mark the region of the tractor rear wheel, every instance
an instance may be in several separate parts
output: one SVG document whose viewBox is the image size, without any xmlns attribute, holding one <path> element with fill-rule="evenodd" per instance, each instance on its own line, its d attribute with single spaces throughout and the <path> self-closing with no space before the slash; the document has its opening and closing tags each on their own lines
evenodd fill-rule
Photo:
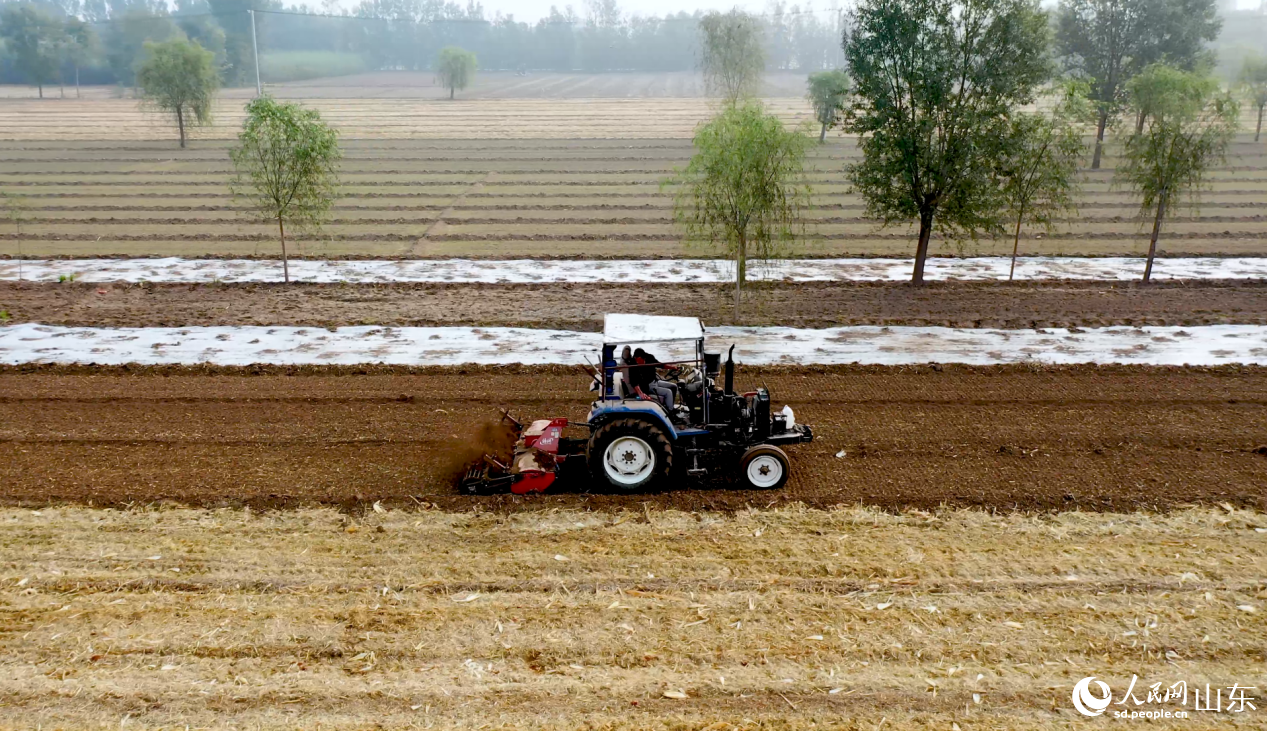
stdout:
<svg viewBox="0 0 1267 731">
<path fill-rule="evenodd" d="M 592 475 L 603 484 L 620 491 L 632 491 L 646 489 L 662 482 L 672 468 L 672 445 L 663 429 L 643 419 L 615 419 L 599 427 L 592 433 L 588 447 L 587 461 Z"/>
<path fill-rule="evenodd" d="M 746 487 L 754 489 L 776 489 L 782 487 L 787 481 L 790 474 L 790 463 L 786 454 L 778 446 L 762 445 L 749 448 L 743 455 L 740 462 L 740 476 Z"/>
</svg>

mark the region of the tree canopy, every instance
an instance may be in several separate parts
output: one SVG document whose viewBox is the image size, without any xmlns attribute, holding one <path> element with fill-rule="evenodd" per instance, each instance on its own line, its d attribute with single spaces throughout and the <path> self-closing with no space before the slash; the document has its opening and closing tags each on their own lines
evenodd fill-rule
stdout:
<svg viewBox="0 0 1267 731">
<path fill-rule="evenodd" d="M 112 18 L 103 39 L 108 63 L 118 82 L 125 86 L 136 86 L 135 70 L 137 62 L 143 57 L 146 42 L 158 43 L 183 38 L 183 33 L 168 16 L 146 8 L 131 8 L 116 18 Z"/>
<path fill-rule="evenodd" d="M 60 21 L 42 10 L 30 5 L 9 4 L 0 8 L 0 37 L 19 70 L 39 88 L 39 96 L 43 98 L 43 86 L 57 78 L 60 56 L 65 37 Z"/>
<path fill-rule="evenodd" d="M 1246 59 L 1239 76 L 1239 82 L 1253 108 L 1256 110 L 1257 116 L 1254 141 L 1260 141 L 1265 107 L 1267 107 L 1267 58 L 1255 56 Z"/>
<path fill-rule="evenodd" d="M 336 132 L 323 121 L 317 111 L 294 103 L 280 102 L 266 95 L 253 100 L 246 107 L 247 116 L 236 147 L 229 152 L 236 172 L 229 186 L 234 198 L 248 201 L 256 218 L 277 223 L 283 259 L 284 280 L 289 282 L 286 243 L 286 225 L 313 232 L 319 228 L 327 217 L 337 194 L 338 176 L 337 166 L 341 156 Z"/>
<path fill-rule="evenodd" d="M 836 123 L 851 85 L 848 74 L 843 69 L 811 73 L 807 79 L 808 97 L 815 111 L 815 116 L 821 126 L 819 141 L 823 143 L 827 129 Z"/>
<path fill-rule="evenodd" d="M 844 48 L 854 90 L 844 112 L 844 129 L 858 135 L 863 158 L 846 169 L 853 187 L 865 198 L 869 213 L 887 224 L 917 220 L 919 231 L 912 281 L 921 284 L 933 228 L 974 236 L 983 231 L 998 232 L 1004 209 L 997 172 L 1007 158 L 1012 118 L 1017 107 L 1034 101 L 1036 90 L 1051 74 L 1046 59 L 1047 19 L 1035 0 L 862 0 L 855 10 Z"/>
<path fill-rule="evenodd" d="M 1217 82 L 1206 76 L 1163 65 L 1151 65 L 1145 72 L 1151 86 L 1158 88 L 1143 131 L 1126 138 L 1122 158 L 1115 173 L 1115 183 L 1138 194 L 1141 200 L 1141 215 L 1151 215 L 1154 221 L 1143 279 L 1149 281 L 1162 225 L 1176 203 L 1184 199 L 1192 206 L 1196 207 L 1208 168 L 1222 161 L 1238 126 L 1239 110 L 1237 102 L 1231 95 L 1221 91 Z"/>
<path fill-rule="evenodd" d="M 1091 167 L 1099 169 L 1105 131 L 1111 119 L 1126 105 L 1128 81 L 1151 63 L 1166 62 L 1192 71 L 1210 59 L 1205 44 L 1216 37 L 1221 26 L 1214 0 L 1061 0 L 1057 13 L 1056 52 L 1063 60 L 1067 71 L 1090 82 L 1089 97 L 1097 107 L 1099 118 Z"/>
<path fill-rule="evenodd" d="M 186 147 L 186 125 L 191 124 L 208 125 L 211 120 L 211 107 L 219 82 L 213 54 L 197 44 L 182 40 L 175 40 L 162 43 L 145 43 L 145 59 L 136 67 L 137 84 L 147 102 L 160 110 L 173 114 L 179 131 L 180 147 Z"/>
<path fill-rule="evenodd" d="M 766 61 L 766 54 L 762 42 L 762 26 L 756 17 L 737 9 L 725 13 L 711 12 L 699 20 L 701 37 L 700 64 L 710 93 L 721 96 L 726 104 L 735 105 L 741 100 L 755 95 L 759 92 Z"/>
<path fill-rule="evenodd" d="M 767 113 L 758 103 L 727 107 L 715 118 L 698 129 L 693 140 L 695 152 L 686 168 L 680 171 L 674 182 L 679 185 L 674 202 L 674 216 L 690 243 L 721 247 L 735 262 L 736 272 L 734 299 L 736 320 L 740 318 L 743 288 L 749 259 L 771 259 L 803 233 L 802 213 L 809 207 L 810 189 L 804 178 L 804 157 L 811 140 L 799 131 L 787 129 L 777 117 Z"/>
<path fill-rule="evenodd" d="M 474 80 L 477 65 L 477 61 L 474 54 L 461 48 L 453 46 L 447 46 L 440 51 L 436 64 L 436 69 L 441 81 L 441 85 L 450 89 L 450 99 L 454 99 L 456 89 L 466 89 Z"/>
<path fill-rule="evenodd" d="M 74 67 L 75 75 L 76 95 L 79 96 L 79 73 L 82 66 L 89 62 L 98 49 L 98 38 L 92 27 L 79 18 L 71 17 L 66 19 L 64 29 L 66 41 L 65 48 L 67 57 Z"/>
</svg>

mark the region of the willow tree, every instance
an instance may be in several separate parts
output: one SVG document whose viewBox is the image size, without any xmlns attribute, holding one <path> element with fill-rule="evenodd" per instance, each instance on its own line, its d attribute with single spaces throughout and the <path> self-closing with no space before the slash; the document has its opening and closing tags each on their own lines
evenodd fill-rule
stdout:
<svg viewBox="0 0 1267 731">
<path fill-rule="evenodd" d="M 1195 208 L 1204 184 L 1205 174 L 1211 166 L 1222 162 L 1239 123 L 1239 106 L 1231 95 L 1220 91 L 1218 83 L 1211 78 L 1171 67 L 1154 66 L 1149 69 L 1154 83 L 1165 91 L 1157 93 L 1144 130 L 1126 139 L 1122 160 L 1115 172 L 1115 183 L 1136 192 L 1141 198 L 1141 215 L 1154 218 L 1143 281 L 1149 281 L 1163 222 L 1176 204 L 1184 200 Z"/>
<path fill-rule="evenodd" d="M 720 96 L 728 106 L 735 106 L 759 92 L 766 61 L 766 54 L 762 39 L 762 24 L 756 17 L 734 8 L 727 13 L 711 12 L 699 19 L 699 27 L 701 35 L 700 64 L 709 92 Z"/>
<path fill-rule="evenodd" d="M 803 212 L 808 208 L 811 190 L 805 181 L 804 158 L 811 141 L 803 132 L 788 129 L 775 115 L 767 114 L 760 104 L 754 102 L 725 108 L 716 118 L 700 127 L 693 138 L 695 154 L 673 182 L 680 184 L 674 200 L 674 218 L 684 230 L 688 242 L 721 247 L 735 263 L 734 305 L 736 321 L 741 317 L 742 293 L 750 259 L 766 260 L 774 258 L 804 232 Z"/>
<path fill-rule="evenodd" d="M 819 138 L 820 145 L 825 139 L 826 130 L 837 122 L 841 109 L 850 90 L 850 81 L 847 73 L 839 69 L 812 73 L 807 77 L 808 97 L 815 112 L 815 116 L 821 126 Z"/>
<path fill-rule="evenodd" d="M 862 159 L 847 168 L 848 179 L 865 200 L 869 214 L 888 224 L 916 220 L 919 224 L 912 283 L 921 285 L 932 233 L 936 228 L 969 235 L 1000 231 L 1004 208 L 997 172 L 1008 158 L 1011 121 L 1018 108 L 1035 100 L 1037 88 L 1049 77 L 1047 18 L 1035 0 L 860 0 L 843 47 L 854 88 L 844 111 L 844 130 L 858 135 Z"/>
<path fill-rule="evenodd" d="M 436 67 L 442 86 L 450 89 L 450 99 L 454 99 L 456 90 L 466 88 L 473 82 L 477 66 L 476 56 L 471 52 L 455 46 L 448 46 L 441 49 L 437 58 Z"/>
<path fill-rule="evenodd" d="M 258 219 L 277 223 L 283 261 L 284 281 L 289 282 L 286 237 L 286 225 L 308 231 L 316 231 L 326 219 L 334 201 L 338 180 L 337 165 L 341 157 L 336 131 L 327 125 L 316 110 L 262 96 L 246 105 L 246 119 L 236 147 L 229 152 L 236 171 L 230 187 L 235 199 L 246 199 L 251 205 L 251 210 Z"/>
<path fill-rule="evenodd" d="M 196 44 L 181 39 L 159 43 L 145 43 L 143 59 L 136 68 L 136 82 L 147 104 L 159 110 L 173 115 L 179 132 L 180 148 L 186 147 L 186 127 L 193 124 L 204 125 L 211 122 L 211 108 L 215 93 L 219 87 L 219 79 L 213 54 Z"/>
</svg>

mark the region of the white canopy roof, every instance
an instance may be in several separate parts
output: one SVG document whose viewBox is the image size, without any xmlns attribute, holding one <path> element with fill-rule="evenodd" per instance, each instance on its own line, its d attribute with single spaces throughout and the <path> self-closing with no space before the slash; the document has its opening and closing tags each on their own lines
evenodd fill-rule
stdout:
<svg viewBox="0 0 1267 731">
<path fill-rule="evenodd" d="M 649 316 L 633 314 L 607 314 L 605 318 L 604 339 L 605 343 L 636 343 L 678 340 L 695 340 L 704 337 L 704 328 L 698 318 L 673 316 Z"/>
</svg>

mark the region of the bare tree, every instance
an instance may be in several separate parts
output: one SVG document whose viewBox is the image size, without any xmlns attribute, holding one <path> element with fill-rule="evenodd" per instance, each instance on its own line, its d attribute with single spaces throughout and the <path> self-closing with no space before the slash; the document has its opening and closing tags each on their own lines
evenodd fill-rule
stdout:
<svg viewBox="0 0 1267 731">
<path fill-rule="evenodd" d="M 1074 82 L 1066 86 L 1062 100 L 1050 116 L 1040 113 L 1018 113 L 1013 117 L 1001 171 L 1003 199 L 1010 214 L 1015 221 L 1014 242 L 1008 279 L 1013 280 L 1022 226 L 1027 223 L 1039 225 L 1049 230 L 1053 227 L 1057 216 L 1076 211 L 1075 196 L 1079 188 L 1077 174 L 1079 159 L 1083 151 L 1081 123 L 1090 113 L 1085 95 L 1085 85 Z"/>
</svg>

